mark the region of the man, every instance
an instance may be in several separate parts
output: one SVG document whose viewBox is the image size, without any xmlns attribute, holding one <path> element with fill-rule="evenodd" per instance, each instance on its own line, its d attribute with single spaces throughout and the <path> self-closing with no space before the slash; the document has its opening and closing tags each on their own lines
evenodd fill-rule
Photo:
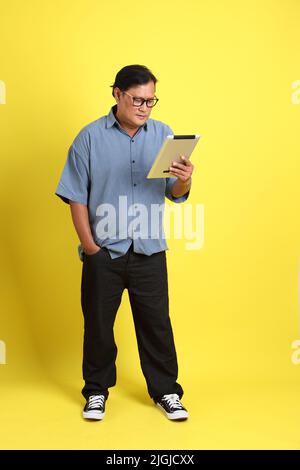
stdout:
<svg viewBox="0 0 300 470">
<path fill-rule="evenodd" d="M 82 370 L 85 383 L 82 393 L 86 400 L 83 417 L 89 419 L 102 419 L 105 414 L 105 404 L 109 394 L 108 389 L 116 384 L 116 365 L 117 347 L 114 340 L 113 326 L 124 288 L 128 288 L 142 370 L 147 384 L 149 395 L 170 420 L 183 420 L 188 418 L 188 413 L 180 401 L 184 391 L 177 381 L 178 367 L 173 334 L 169 314 L 166 254 L 167 247 L 162 225 L 150 214 L 153 207 L 164 206 L 165 196 L 175 202 L 184 202 L 189 196 L 193 166 L 190 161 L 182 156 L 182 163 L 175 163 L 170 169 L 171 178 L 146 179 L 156 155 L 167 135 L 173 133 L 170 127 L 160 121 L 149 119 L 152 108 L 159 100 L 155 95 L 156 78 L 146 66 L 130 65 L 123 68 L 117 73 L 112 93 L 117 103 L 111 108 L 109 113 L 84 127 L 73 141 L 55 194 L 70 205 L 73 223 L 80 240 L 79 255 L 82 261 L 81 302 L 84 319 L 84 337 Z M 130 218 L 140 212 L 143 216 L 138 223 Z M 131 203 L 128 212 L 125 203 Z"/>
</svg>

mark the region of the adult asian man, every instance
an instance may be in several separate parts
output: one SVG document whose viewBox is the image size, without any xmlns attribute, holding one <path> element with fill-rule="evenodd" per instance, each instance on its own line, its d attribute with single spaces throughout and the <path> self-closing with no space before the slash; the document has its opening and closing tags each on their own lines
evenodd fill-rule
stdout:
<svg viewBox="0 0 300 470">
<path fill-rule="evenodd" d="M 152 108 L 158 101 L 155 92 L 157 79 L 147 67 L 140 65 L 130 65 L 121 69 L 116 76 L 112 92 L 116 102 L 108 114 L 85 126 L 73 141 L 55 194 L 70 205 L 73 223 L 80 240 L 79 255 L 82 261 L 81 302 L 84 320 L 83 375 L 85 384 L 81 392 L 86 399 L 82 417 L 89 419 L 104 419 L 108 388 L 116 385 L 116 365 L 117 347 L 115 343 L 113 330 L 116 314 L 120 304 L 123 291 L 127 287 L 133 316 L 141 365 L 150 396 L 170 420 L 188 419 L 188 412 L 181 402 L 184 388 L 177 382 L 178 366 L 173 333 L 169 313 L 166 253 L 167 247 L 161 221 L 153 220 L 152 206 L 163 206 L 166 197 L 174 202 L 184 202 L 189 196 L 193 166 L 186 158 L 169 169 L 174 178 L 147 179 L 146 176 L 166 136 L 173 133 L 170 127 L 158 120 L 150 119 Z M 139 218 L 139 228 L 132 218 L 140 211 L 143 216 Z"/>
</svg>

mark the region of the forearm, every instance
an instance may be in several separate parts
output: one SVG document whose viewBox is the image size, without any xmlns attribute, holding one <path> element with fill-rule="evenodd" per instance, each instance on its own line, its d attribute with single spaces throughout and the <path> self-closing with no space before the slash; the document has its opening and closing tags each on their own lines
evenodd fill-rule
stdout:
<svg viewBox="0 0 300 470">
<path fill-rule="evenodd" d="M 191 183 L 192 179 L 190 178 L 185 182 L 181 181 L 178 177 L 177 179 L 173 185 L 172 188 L 172 196 L 175 197 L 180 197 L 187 193 L 191 187 Z"/>
<path fill-rule="evenodd" d="M 74 226 L 84 251 L 92 250 L 97 246 L 94 241 L 91 231 L 88 214 L 88 210 L 87 206 L 73 201 L 69 201 L 70 203 L 71 213 Z"/>
</svg>

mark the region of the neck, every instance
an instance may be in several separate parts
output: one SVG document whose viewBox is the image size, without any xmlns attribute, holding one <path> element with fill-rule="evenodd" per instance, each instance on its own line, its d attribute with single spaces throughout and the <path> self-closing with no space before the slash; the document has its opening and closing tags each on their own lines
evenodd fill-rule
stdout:
<svg viewBox="0 0 300 470">
<path fill-rule="evenodd" d="M 119 112 L 118 108 L 116 108 L 116 111 L 114 111 L 115 116 L 122 128 L 131 136 L 133 136 L 139 128 L 139 126 L 133 126 L 125 122 L 120 115 Z"/>
</svg>

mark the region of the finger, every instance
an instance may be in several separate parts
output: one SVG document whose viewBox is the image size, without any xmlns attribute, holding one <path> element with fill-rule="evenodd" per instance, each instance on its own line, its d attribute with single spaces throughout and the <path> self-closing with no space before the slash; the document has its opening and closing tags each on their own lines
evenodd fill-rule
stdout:
<svg viewBox="0 0 300 470">
<path fill-rule="evenodd" d="M 181 169 L 185 170 L 184 169 L 187 167 L 185 166 L 187 165 L 176 162 L 173 162 L 173 167 Z"/>
<path fill-rule="evenodd" d="M 189 178 L 187 178 L 184 176 L 178 174 L 174 174 L 174 175 L 177 179 L 178 180 L 184 182 L 188 181 Z M 174 173 L 169 173 L 172 174 Z"/>
<path fill-rule="evenodd" d="M 170 170 L 177 175 L 185 176 L 185 177 L 189 178 L 190 176 L 190 172 L 185 171 L 180 169 L 177 169 L 173 167 L 171 167 Z"/>
<path fill-rule="evenodd" d="M 189 159 L 188 160 L 185 156 L 181 156 L 181 160 L 183 161 L 186 166 L 192 166 L 192 164 Z"/>
</svg>

